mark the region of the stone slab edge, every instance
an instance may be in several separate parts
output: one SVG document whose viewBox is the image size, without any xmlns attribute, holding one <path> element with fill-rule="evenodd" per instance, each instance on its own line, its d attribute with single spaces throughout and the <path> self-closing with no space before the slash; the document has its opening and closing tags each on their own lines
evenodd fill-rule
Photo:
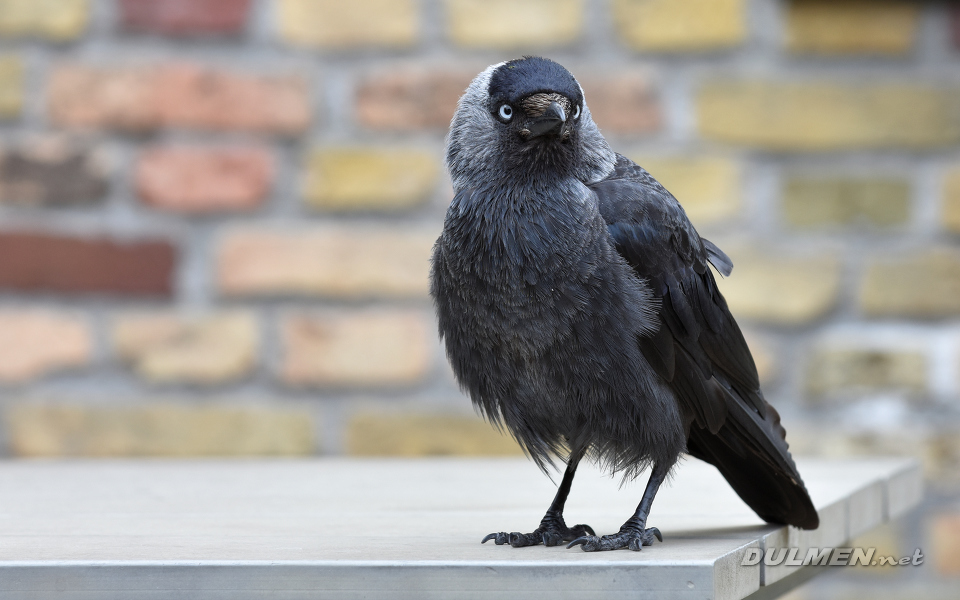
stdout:
<svg viewBox="0 0 960 600">
<path fill-rule="evenodd" d="M 507 589 L 517 598 L 605 599 L 617 592 L 644 599 L 702 599 L 705 595 L 721 600 L 741 597 L 759 588 L 759 581 L 749 581 L 743 576 L 750 571 L 738 568 L 745 551 L 758 543 L 753 541 L 715 561 L 645 563 L 637 569 L 618 561 L 598 561 L 581 564 L 541 562 L 483 561 L 54 561 L 7 562 L 0 565 L 0 598 L 36 598 L 119 600 L 142 598 L 161 600 L 189 597 L 245 600 L 263 597 L 301 599 L 321 597 L 353 600 L 371 597 L 397 599 L 489 598 L 502 596 Z M 735 566 L 736 571 L 717 578 L 717 566 L 726 571 Z M 69 581 L 69 591 L 63 587 Z"/>
</svg>

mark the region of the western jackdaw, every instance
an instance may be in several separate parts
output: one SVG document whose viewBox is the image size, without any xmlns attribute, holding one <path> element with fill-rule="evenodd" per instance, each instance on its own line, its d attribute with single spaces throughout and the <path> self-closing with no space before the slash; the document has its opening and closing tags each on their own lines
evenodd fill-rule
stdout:
<svg viewBox="0 0 960 600">
<path fill-rule="evenodd" d="M 490 66 L 473 80 L 458 103 L 447 141 L 446 164 L 456 191 L 432 257 L 431 288 L 441 335 L 458 382 L 487 419 L 508 429 L 542 470 L 557 456 L 566 461 L 566 469 L 554 501 L 533 533 L 492 533 L 483 539 L 515 547 L 566 542 L 586 550 L 640 549 L 662 535 L 645 522 L 658 489 L 684 451 L 715 466 L 739 495 L 764 521 L 817 528 L 818 516 L 788 450 L 778 413 L 763 397 L 752 357 L 707 264 L 729 276 L 733 263 L 717 246 L 699 236 L 676 199 L 644 169 L 611 150 L 592 119 L 581 86 L 563 66 L 544 58 L 526 57 Z M 588 525 L 566 526 L 562 512 L 578 464 L 585 455 L 629 479 L 648 467 L 652 472 L 636 512 L 615 534 L 598 537 Z"/>
</svg>

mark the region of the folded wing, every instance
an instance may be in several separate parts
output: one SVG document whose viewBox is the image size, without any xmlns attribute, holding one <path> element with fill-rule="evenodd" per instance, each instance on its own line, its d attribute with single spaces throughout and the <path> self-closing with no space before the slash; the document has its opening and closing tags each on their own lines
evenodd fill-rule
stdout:
<svg viewBox="0 0 960 600">
<path fill-rule="evenodd" d="M 818 527 L 818 516 L 790 454 L 778 412 L 763 398 L 754 361 L 738 326 L 729 311 L 707 263 L 711 264 L 721 273 L 729 276 L 733 266 L 729 258 L 711 242 L 701 239 L 674 197 L 644 170 L 620 155 L 613 175 L 589 186 L 596 193 L 600 210 L 620 254 L 650 286 L 660 301 L 660 328 L 656 333 L 638 340 L 645 357 L 674 390 L 688 430 L 687 452 L 717 467 L 738 494 L 764 520 L 810 529 Z"/>
</svg>

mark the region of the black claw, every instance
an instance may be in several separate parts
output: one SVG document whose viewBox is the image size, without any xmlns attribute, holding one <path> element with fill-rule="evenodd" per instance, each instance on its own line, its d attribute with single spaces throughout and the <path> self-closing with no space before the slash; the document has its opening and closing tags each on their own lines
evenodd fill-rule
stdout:
<svg viewBox="0 0 960 600">
<path fill-rule="evenodd" d="M 515 548 L 524 547 L 538 544 L 542 541 L 538 533 L 530 534 L 525 534 L 518 532 L 513 532 L 509 534 L 509 544 Z"/>
<path fill-rule="evenodd" d="M 568 549 L 579 545 L 583 551 L 589 552 L 598 551 L 605 551 L 621 549 L 628 549 L 634 551 L 640 551 L 643 546 L 649 546 L 653 544 L 655 539 L 662 541 L 662 536 L 658 528 L 650 528 L 643 530 L 632 528 L 623 528 L 616 534 L 600 537 L 584 535 L 574 540 L 567 545 Z"/>
<path fill-rule="evenodd" d="M 481 543 L 483 544 L 492 539 L 495 540 L 495 545 L 503 545 L 508 543 L 509 539 L 507 534 L 503 532 L 497 533 L 491 533 L 484 537 Z"/>
<path fill-rule="evenodd" d="M 543 532 L 541 536 L 544 546 L 551 547 L 559 545 L 563 542 L 563 536 L 557 533 L 551 532 Z"/>
<path fill-rule="evenodd" d="M 571 528 L 563 522 L 562 516 L 548 514 L 534 531 L 530 533 L 513 532 L 509 533 L 502 532 L 489 534 L 481 541 L 484 543 L 493 539 L 497 545 L 509 545 L 516 548 L 542 544 L 547 547 L 558 546 L 566 542 L 577 538 L 589 536 L 593 539 L 597 539 L 593 528 L 585 524 L 578 524 Z"/>
</svg>

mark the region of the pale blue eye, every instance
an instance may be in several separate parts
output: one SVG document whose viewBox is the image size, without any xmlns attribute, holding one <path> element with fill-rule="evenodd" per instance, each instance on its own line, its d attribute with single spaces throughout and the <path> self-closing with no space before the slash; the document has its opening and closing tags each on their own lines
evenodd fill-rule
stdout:
<svg viewBox="0 0 960 600">
<path fill-rule="evenodd" d="M 505 104 L 500 107 L 499 111 L 499 115 L 502 119 L 506 120 L 510 120 L 513 114 L 513 110 L 511 106 Z"/>
<path fill-rule="evenodd" d="M 573 115 L 573 119 L 577 119 L 580 115 L 580 107 L 578 104 L 575 109 L 575 111 Z"/>
</svg>

